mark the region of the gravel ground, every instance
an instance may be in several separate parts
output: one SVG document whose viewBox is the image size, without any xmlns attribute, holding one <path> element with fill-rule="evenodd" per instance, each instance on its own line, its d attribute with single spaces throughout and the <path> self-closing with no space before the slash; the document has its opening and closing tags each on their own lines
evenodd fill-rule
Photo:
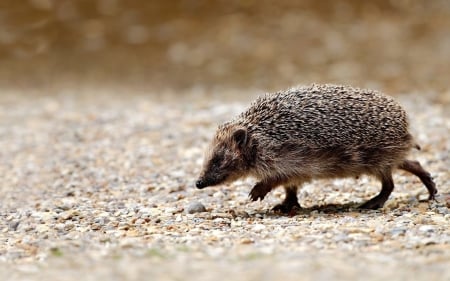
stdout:
<svg viewBox="0 0 450 281">
<path fill-rule="evenodd" d="M 450 162 L 450 117 L 448 104 L 413 95 L 396 96 L 410 113 L 413 132 L 423 151 L 415 151 L 411 157 L 419 160 L 434 176 L 439 192 L 436 202 L 426 202 L 427 191 L 417 178 L 399 171 L 393 176 L 397 187 L 383 209 L 375 211 L 360 211 L 355 207 L 380 191 L 379 183 L 372 178 L 327 180 L 308 183 L 299 193 L 300 203 L 306 208 L 293 217 L 274 214 L 269 209 L 282 199 L 282 190 L 273 191 L 263 202 L 250 202 L 247 197 L 253 181 L 249 179 L 214 188 L 196 190 L 193 184 L 201 165 L 203 151 L 217 124 L 239 113 L 258 94 L 255 90 L 244 93 L 224 90 L 221 97 L 207 96 L 194 90 L 181 96 L 168 92 L 160 92 L 153 95 L 120 95 L 97 89 L 80 98 L 75 92 L 61 92 L 55 95 L 30 98 L 12 91 L 3 93 L 0 99 L 0 170 L 2 181 L 0 188 L 0 275 L 2 280 L 76 280 L 83 276 L 83 280 L 176 280 L 192 278 L 199 280 L 231 279 L 238 280 L 351 280 L 450 280 L 450 176 L 448 169 Z M 450 100 L 444 95 L 441 100 Z"/>
</svg>

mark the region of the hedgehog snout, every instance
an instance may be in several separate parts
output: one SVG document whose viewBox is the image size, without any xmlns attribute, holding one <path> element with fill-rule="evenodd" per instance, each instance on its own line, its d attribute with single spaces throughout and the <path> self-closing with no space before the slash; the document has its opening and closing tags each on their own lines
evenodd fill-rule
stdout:
<svg viewBox="0 0 450 281">
<path fill-rule="evenodd" d="M 198 189 L 202 189 L 206 187 L 207 185 L 205 181 L 201 179 L 198 179 L 195 184 Z"/>
<path fill-rule="evenodd" d="M 200 176 L 195 183 L 195 184 L 198 189 L 202 189 L 210 186 L 214 186 L 224 182 L 225 178 L 224 176 L 220 177 L 218 177 L 212 176 L 214 177 L 208 176 Z"/>
</svg>

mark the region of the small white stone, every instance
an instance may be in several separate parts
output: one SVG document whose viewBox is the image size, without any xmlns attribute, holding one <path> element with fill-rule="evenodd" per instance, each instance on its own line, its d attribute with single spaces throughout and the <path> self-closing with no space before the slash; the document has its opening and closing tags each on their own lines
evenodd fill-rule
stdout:
<svg viewBox="0 0 450 281">
<path fill-rule="evenodd" d="M 419 231 L 424 232 L 433 232 L 435 231 L 435 227 L 432 225 L 423 225 L 419 227 Z"/>
<path fill-rule="evenodd" d="M 252 228 L 253 231 L 256 232 L 260 232 L 265 229 L 266 229 L 266 226 L 262 224 L 255 224 Z"/>
</svg>

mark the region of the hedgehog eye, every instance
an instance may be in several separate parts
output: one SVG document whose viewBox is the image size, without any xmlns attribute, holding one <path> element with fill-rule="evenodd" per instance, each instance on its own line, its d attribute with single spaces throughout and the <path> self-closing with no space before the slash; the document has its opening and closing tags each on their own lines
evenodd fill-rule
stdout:
<svg viewBox="0 0 450 281">
<path fill-rule="evenodd" d="M 219 165 L 223 162 L 223 158 L 224 158 L 222 154 L 216 154 L 212 159 L 212 164 L 215 165 Z"/>
</svg>

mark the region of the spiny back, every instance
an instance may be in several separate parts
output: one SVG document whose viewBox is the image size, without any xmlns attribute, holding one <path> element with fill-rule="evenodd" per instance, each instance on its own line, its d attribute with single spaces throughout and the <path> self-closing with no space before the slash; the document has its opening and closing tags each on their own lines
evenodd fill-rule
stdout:
<svg viewBox="0 0 450 281">
<path fill-rule="evenodd" d="M 374 91 L 335 85 L 314 85 L 295 88 L 273 94 L 268 94 L 257 99 L 249 108 L 230 123 L 242 125 L 247 128 L 250 134 L 255 136 L 260 142 L 269 144 L 274 142 L 299 141 L 322 147 L 345 146 L 361 145 L 372 146 L 382 145 L 387 146 L 396 146 L 410 140 L 407 117 L 403 109 L 391 98 Z"/>
</svg>

